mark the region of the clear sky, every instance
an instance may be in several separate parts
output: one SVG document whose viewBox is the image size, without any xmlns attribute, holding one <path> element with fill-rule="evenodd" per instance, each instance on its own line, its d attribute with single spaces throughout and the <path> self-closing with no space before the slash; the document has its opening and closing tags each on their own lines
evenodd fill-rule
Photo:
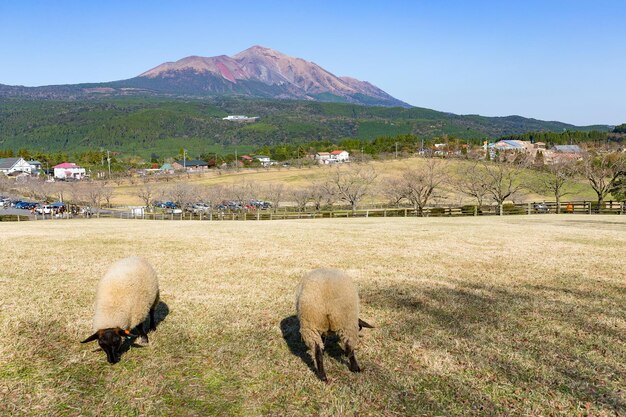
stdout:
<svg viewBox="0 0 626 417">
<path fill-rule="evenodd" d="M 25 86 L 119 80 L 133 77 L 165 61 L 173 61 L 189 55 L 231 55 L 256 44 L 315 62 L 336 75 L 346 75 L 371 82 L 393 96 L 416 106 L 457 113 L 493 116 L 517 115 L 580 124 L 617 124 L 626 122 L 626 0 L 410 1 L 235 1 L 58 1 L 0 0 L 0 83 Z"/>
</svg>

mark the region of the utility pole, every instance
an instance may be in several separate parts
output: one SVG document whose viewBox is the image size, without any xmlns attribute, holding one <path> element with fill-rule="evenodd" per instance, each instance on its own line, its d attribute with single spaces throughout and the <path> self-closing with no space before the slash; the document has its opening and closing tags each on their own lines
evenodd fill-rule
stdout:
<svg viewBox="0 0 626 417">
<path fill-rule="evenodd" d="M 185 149 L 183 149 L 183 166 L 185 173 L 186 171 L 186 156 L 187 150 Z"/>
<path fill-rule="evenodd" d="M 237 149 L 235 149 L 235 167 L 238 172 L 239 165 L 238 164 L 238 160 Z"/>
<path fill-rule="evenodd" d="M 111 165 L 110 152 L 111 151 L 107 150 L 107 157 L 108 167 L 108 171 L 109 179 L 111 176 Z"/>
<path fill-rule="evenodd" d="M 399 143 L 395 142 L 395 159 L 399 158 L 398 157 L 398 144 Z"/>
</svg>

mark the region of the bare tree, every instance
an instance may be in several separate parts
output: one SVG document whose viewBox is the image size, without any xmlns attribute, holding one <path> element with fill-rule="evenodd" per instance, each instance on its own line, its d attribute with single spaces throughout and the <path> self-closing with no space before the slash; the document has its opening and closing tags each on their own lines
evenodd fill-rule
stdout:
<svg viewBox="0 0 626 417">
<path fill-rule="evenodd" d="M 257 191 L 257 186 L 255 183 L 245 180 L 241 182 L 234 184 L 230 187 L 229 192 L 233 199 L 242 204 L 244 204 L 248 201 L 255 198 Z"/>
<path fill-rule="evenodd" d="M 523 187 L 520 178 L 521 170 L 519 166 L 507 163 L 494 163 L 490 164 L 484 163 L 485 173 L 483 179 L 485 188 L 487 193 L 498 206 L 498 211 L 499 215 L 503 215 L 503 205 L 506 200 L 515 196 Z"/>
<path fill-rule="evenodd" d="M 366 166 L 351 166 L 350 168 L 343 170 L 336 168 L 330 180 L 334 186 L 339 199 L 350 204 L 353 214 L 355 213 L 358 205 L 367 193 L 377 177 L 377 174 L 373 168 Z"/>
<path fill-rule="evenodd" d="M 323 206 L 331 207 L 336 200 L 336 194 L 334 185 L 329 181 L 322 182 L 317 182 L 313 183 L 308 187 L 310 199 L 313 204 L 316 211 L 320 211 Z"/>
<path fill-rule="evenodd" d="M 99 181 L 88 181 L 80 184 L 74 191 L 79 197 L 78 199 L 84 201 L 89 204 L 91 208 L 95 209 L 97 217 L 99 217 L 106 191 L 106 183 Z"/>
<path fill-rule="evenodd" d="M 102 197 L 106 204 L 106 207 L 111 207 L 111 199 L 113 195 L 114 191 L 112 187 L 108 186 L 107 182 L 103 181 L 101 186 L 102 192 Z"/>
<path fill-rule="evenodd" d="M 443 160 L 431 158 L 425 160 L 425 163 L 416 168 L 412 168 L 405 171 L 402 175 L 398 184 L 400 191 L 404 196 L 413 206 L 418 216 L 423 216 L 423 210 L 436 191 L 441 185 L 447 177 L 447 165 Z"/>
<path fill-rule="evenodd" d="M 452 181 L 452 185 L 456 191 L 460 193 L 475 199 L 478 207 L 482 206 L 484 200 L 488 193 L 486 186 L 487 182 L 485 177 L 487 173 L 485 167 L 476 162 L 469 165 L 467 164 L 462 164 L 462 167 L 458 170 L 456 179 Z"/>
<path fill-rule="evenodd" d="M 32 177 L 28 177 L 22 182 L 19 185 L 20 192 L 24 195 L 36 201 L 42 201 L 46 199 L 49 191 L 50 191 L 47 183 L 46 183 L 41 179 Z"/>
<path fill-rule="evenodd" d="M 265 188 L 264 193 L 265 197 L 272 206 L 275 213 L 276 212 L 280 203 L 282 202 L 283 196 L 285 192 L 284 185 L 281 183 L 271 183 Z"/>
<path fill-rule="evenodd" d="M 144 203 L 145 207 L 150 208 L 152 205 L 156 192 L 155 185 L 144 178 L 141 185 L 136 189 L 136 194 Z"/>
<path fill-rule="evenodd" d="M 171 187 L 167 191 L 167 196 L 174 202 L 179 205 L 182 210 L 186 210 L 194 201 L 197 197 L 197 191 L 193 185 L 188 183 L 182 182 L 177 182 Z"/>
<path fill-rule="evenodd" d="M 397 177 L 393 177 L 389 178 L 385 178 L 380 185 L 379 190 L 380 194 L 384 196 L 388 201 L 391 206 L 399 207 L 401 202 L 405 199 L 406 194 L 401 179 Z"/>
<path fill-rule="evenodd" d="M 311 199 L 310 189 L 306 188 L 298 188 L 290 190 L 289 194 L 290 198 L 296 205 L 297 210 L 300 212 L 304 212 L 308 203 Z"/>
<path fill-rule="evenodd" d="M 602 206 L 605 198 L 610 192 L 613 187 L 615 182 L 626 168 L 626 157 L 618 153 L 607 153 L 595 154 L 589 153 L 584 156 L 582 161 L 581 172 L 588 180 L 592 188 L 596 192 L 598 199 L 598 209 Z"/>
<path fill-rule="evenodd" d="M 539 180 L 537 191 L 544 193 L 548 192 L 554 195 L 556 203 L 556 208 L 557 214 L 561 212 L 561 198 L 570 193 L 565 190 L 566 185 L 570 182 L 575 172 L 573 164 L 570 162 L 562 161 L 547 165 L 544 166 L 545 175 L 542 176 Z"/>
</svg>

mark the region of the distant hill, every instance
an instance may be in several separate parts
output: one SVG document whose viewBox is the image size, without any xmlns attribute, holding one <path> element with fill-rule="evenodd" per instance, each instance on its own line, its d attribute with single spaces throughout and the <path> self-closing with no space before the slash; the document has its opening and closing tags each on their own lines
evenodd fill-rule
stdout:
<svg viewBox="0 0 626 417">
<path fill-rule="evenodd" d="M 534 131 L 595 130 L 608 131 L 608 126 L 577 126 L 556 122 L 549 122 L 515 116 L 503 117 L 486 117 L 475 115 L 458 115 L 421 108 L 377 107 L 343 103 L 222 97 L 206 99 L 181 99 L 150 97 L 118 97 L 113 98 L 61 100 L 0 99 L 0 149 L 12 149 L 27 148 L 32 150 L 73 152 L 103 148 L 147 157 L 154 153 L 161 155 L 171 155 L 186 147 L 192 156 L 205 152 L 223 152 L 234 147 L 249 149 L 267 145 L 294 144 L 326 140 L 336 142 L 345 138 L 368 140 L 378 137 L 412 134 L 427 138 L 449 135 L 481 143 L 484 139 Z M 223 120 L 225 116 L 234 114 L 260 117 L 256 123 L 241 123 Z"/>
<path fill-rule="evenodd" d="M 409 105 L 391 96 L 382 90 L 367 82 L 348 77 L 338 77 L 314 63 L 300 58 L 294 58 L 272 49 L 259 46 L 254 46 L 231 57 L 225 55 L 210 57 L 190 56 L 174 62 L 166 62 L 131 79 L 105 83 L 29 87 L 0 85 L 0 97 L 15 97 L 45 99 L 76 99 L 100 96 L 139 95 L 163 95 L 193 97 L 238 96 L 243 97 L 289 99 L 331 102 L 341 102 L 379 106 L 393 106 L 410 107 Z"/>
</svg>

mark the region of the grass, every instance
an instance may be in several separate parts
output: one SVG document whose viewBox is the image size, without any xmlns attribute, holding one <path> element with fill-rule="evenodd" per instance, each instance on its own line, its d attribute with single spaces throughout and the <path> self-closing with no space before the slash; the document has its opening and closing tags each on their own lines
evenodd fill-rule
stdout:
<svg viewBox="0 0 626 417">
<path fill-rule="evenodd" d="M 0 415 L 47 415 L 70 416 L 111 415 L 189 416 L 222 415 L 455 415 L 624 415 L 626 408 L 626 259 L 626 216 L 551 215 L 495 218 L 403 218 L 252 222 L 142 221 L 101 219 L 0 224 Z M 324 266 L 344 268 L 354 275 L 361 291 L 361 316 L 377 328 L 364 332 L 357 354 L 364 372 L 351 375 L 337 345 L 329 344 L 326 363 L 330 384 L 320 383 L 306 363 L 310 362 L 298 337 L 292 293 L 301 275 L 310 269 Z M 111 262 L 128 255 L 145 256 L 160 274 L 162 302 L 157 312 L 160 322 L 148 346 L 131 348 L 117 365 L 111 367 L 96 346 L 77 343 L 90 333 L 95 285 Z"/>
<path fill-rule="evenodd" d="M 212 170 L 208 173 L 192 175 L 188 178 L 182 176 L 182 180 L 205 186 L 224 185 L 247 181 L 260 185 L 272 183 L 283 183 L 286 188 L 304 187 L 316 182 L 322 181 L 332 175 L 335 167 L 314 165 L 315 166 L 299 168 L 295 167 L 285 168 L 280 166 L 269 169 L 260 168 L 256 169 L 243 169 L 237 172 L 233 171 L 224 173 Z M 377 182 L 380 184 L 384 178 L 399 176 L 408 168 L 414 168 L 425 162 L 423 158 L 416 157 L 396 160 L 373 161 L 368 164 L 378 173 Z M 141 199 L 136 195 L 136 190 L 141 186 L 138 182 L 133 185 L 126 183 L 119 186 L 111 185 L 115 188 L 111 204 L 122 205 L 139 205 L 143 204 Z M 567 187 L 568 194 L 562 200 L 595 200 L 596 196 L 584 179 L 580 178 L 571 182 Z M 460 198 L 469 204 L 475 203 L 466 197 L 460 196 L 454 191 L 452 186 L 444 183 L 442 195 L 446 198 L 437 202 L 444 205 L 459 205 Z M 555 196 L 538 194 L 537 192 L 526 190 L 522 198 L 518 197 L 516 201 L 553 201 Z M 458 175 L 458 171 L 462 166 L 472 162 L 461 160 L 451 159 L 447 161 L 451 179 Z M 535 183 L 544 174 L 535 170 L 526 169 L 521 178 L 527 184 Z M 381 194 L 381 188 L 373 186 L 365 202 L 385 203 L 385 199 Z M 158 183 L 155 187 L 160 190 L 165 190 L 173 185 L 171 181 Z M 345 164 L 341 169 L 350 169 Z M 257 198 L 266 198 L 261 195 Z"/>
</svg>

